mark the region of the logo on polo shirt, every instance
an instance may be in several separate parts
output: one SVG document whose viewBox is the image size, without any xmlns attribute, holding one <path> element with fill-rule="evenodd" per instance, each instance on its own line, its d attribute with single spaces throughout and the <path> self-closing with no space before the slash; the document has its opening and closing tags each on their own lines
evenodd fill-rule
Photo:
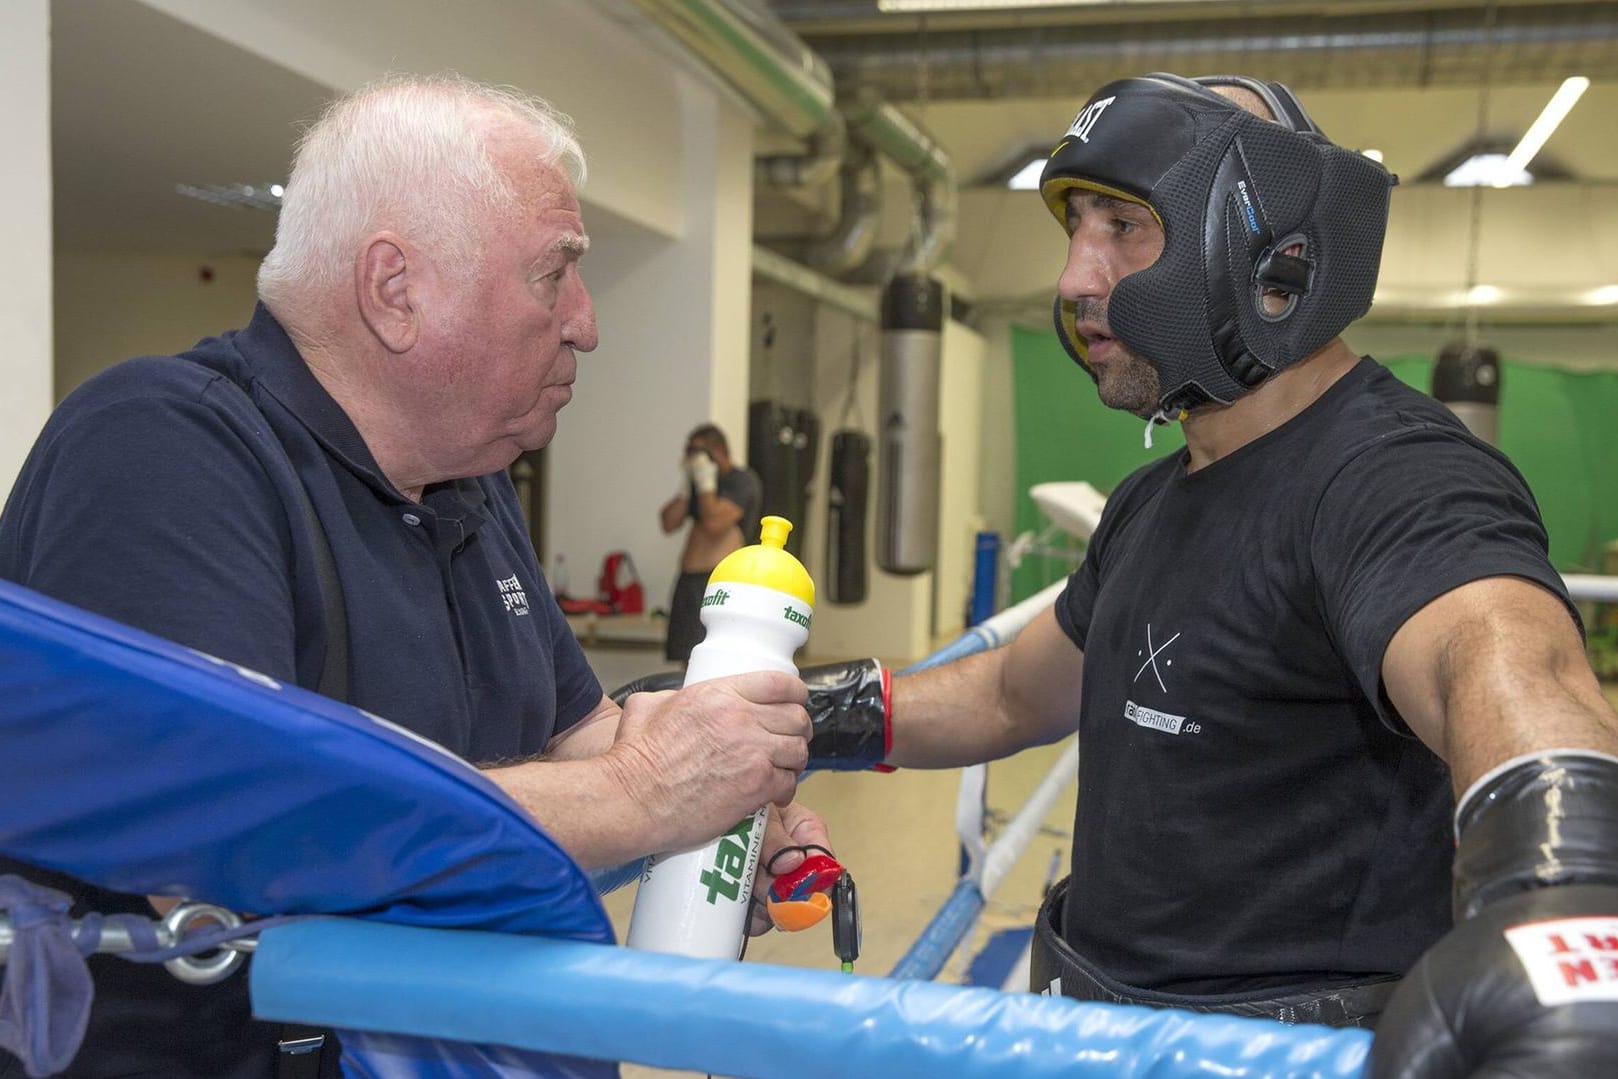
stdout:
<svg viewBox="0 0 1618 1079">
<path fill-rule="evenodd" d="M 507 612 L 517 617 L 529 615 L 530 611 L 528 599 L 516 575 L 497 581 L 497 587 L 502 596 Z"/>
</svg>

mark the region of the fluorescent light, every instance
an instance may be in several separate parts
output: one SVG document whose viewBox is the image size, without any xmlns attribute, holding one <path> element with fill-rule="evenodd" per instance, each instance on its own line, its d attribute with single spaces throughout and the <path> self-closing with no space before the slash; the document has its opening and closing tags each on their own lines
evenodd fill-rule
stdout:
<svg viewBox="0 0 1618 1079">
<path fill-rule="evenodd" d="M 1465 302 L 1470 305 L 1483 305 L 1495 303 L 1503 297 L 1503 291 L 1496 286 L 1484 284 L 1478 284 L 1469 289 L 1465 295 Z"/>
<path fill-rule="evenodd" d="M 1032 159 L 1007 180 L 1007 187 L 1013 190 L 1035 190 L 1039 188 L 1039 183 L 1046 161 L 1046 157 L 1040 156 Z"/>
<path fill-rule="evenodd" d="M 279 209 L 284 189 L 280 183 L 260 184 L 237 183 L 227 184 L 199 184 L 177 183 L 174 188 L 178 194 L 217 205 L 231 208 L 275 211 Z"/>
<path fill-rule="evenodd" d="M 1590 80 L 1582 76 L 1572 76 L 1564 81 L 1528 130 L 1501 169 L 1500 177 L 1493 183 L 1495 187 L 1511 186 L 1510 175 L 1524 170 L 1589 86 Z"/>
<path fill-rule="evenodd" d="M 1363 156 L 1373 161 L 1380 163 L 1384 162 L 1384 155 L 1382 151 L 1378 149 L 1366 149 L 1361 151 Z"/>
<path fill-rule="evenodd" d="M 1611 284 L 1593 289 L 1585 294 L 1584 301 L 1591 305 L 1605 305 L 1618 304 L 1618 284 Z"/>
<path fill-rule="evenodd" d="M 1533 175 L 1524 169 L 1517 169 L 1508 177 L 1503 175 L 1507 165 L 1507 155 L 1500 153 L 1481 153 L 1468 158 L 1443 177 L 1443 184 L 1449 187 L 1468 187 L 1488 185 L 1499 187 L 1527 185 L 1533 183 Z"/>
<path fill-rule="evenodd" d="M 938 12 L 995 9 L 1096 6 L 1104 4 L 1165 2 L 1163 0 L 877 0 L 877 9 L 882 12 Z"/>
</svg>

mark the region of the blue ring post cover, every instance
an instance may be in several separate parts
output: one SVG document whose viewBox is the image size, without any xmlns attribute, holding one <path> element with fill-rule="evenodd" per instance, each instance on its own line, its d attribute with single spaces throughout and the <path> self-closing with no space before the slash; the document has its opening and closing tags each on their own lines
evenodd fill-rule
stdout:
<svg viewBox="0 0 1618 1079">
<path fill-rule="evenodd" d="M 18 860 L 61 871 L 110 890 L 138 894 L 183 895 L 258 914 L 343 913 L 403 924 L 466 928 L 612 942 L 611 927 L 587 875 L 515 802 L 471 767 L 434 744 L 354 708 L 216 660 L 5 582 L 0 582 L 0 812 L 0 852 Z"/>
</svg>

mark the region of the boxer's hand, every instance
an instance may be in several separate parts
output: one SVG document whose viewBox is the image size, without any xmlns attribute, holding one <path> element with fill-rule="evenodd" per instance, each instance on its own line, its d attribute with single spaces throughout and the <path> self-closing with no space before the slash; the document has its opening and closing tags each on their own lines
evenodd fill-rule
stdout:
<svg viewBox="0 0 1618 1079">
<path fill-rule="evenodd" d="M 1596 1076 L 1618 1076 L 1618 887 L 1577 884 L 1523 891 L 1499 901 L 1459 925 L 1424 955 L 1403 981 L 1378 1022 L 1369 1073 L 1377 1079 L 1507 1079 L 1584 1079 Z"/>
<path fill-rule="evenodd" d="M 891 749 L 891 673 L 874 658 L 811 667 L 801 672 L 809 691 L 808 707 L 813 729 L 809 752 L 809 767 L 814 770 L 861 770 L 882 764 Z"/>
<path fill-rule="evenodd" d="M 808 767 L 812 770 L 862 770 L 881 764 L 891 748 L 890 673 L 872 658 L 810 667 L 801 673 L 808 690 L 807 707 L 812 724 Z M 677 670 L 646 675 L 617 688 L 609 696 L 622 707 L 632 694 L 678 688 L 685 676 Z"/>
<path fill-rule="evenodd" d="M 756 672 L 703 682 L 674 692 L 636 694 L 625 701 L 612 747 L 607 751 L 628 794 L 640 804 L 655 834 L 647 846 L 655 850 L 677 849 L 713 839 L 767 803 L 789 804 L 807 759 L 808 718 L 803 706 L 806 693 L 802 681 L 780 672 Z"/>
<path fill-rule="evenodd" d="M 706 452 L 695 452 L 686 457 L 686 468 L 689 479 L 698 493 L 715 493 L 717 489 L 718 465 Z"/>
<path fill-rule="evenodd" d="M 1484 777 L 1461 799 L 1456 816 L 1459 840 L 1455 860 L 1456 927 L 1424 955 L 1393 995 L 1378 1024 L 1370 1073 L 1378 1079 L 1442 1079 L 1528 1077 L 1547 1079 L 1618 1076 L 1618 760 L 1587 751 L 1563 749 L 1508 762 Z"/>
</svg>

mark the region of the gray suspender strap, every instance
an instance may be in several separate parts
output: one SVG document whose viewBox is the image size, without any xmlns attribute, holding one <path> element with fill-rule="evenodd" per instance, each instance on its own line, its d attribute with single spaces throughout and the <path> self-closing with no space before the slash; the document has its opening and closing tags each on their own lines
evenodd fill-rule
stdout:
<svg viewBox="0 0 1618 1079">
<path fill-rule="evenodd" d="M 327 536 L 304 486 L 300 480 L 297 490 L 314 544 L 316 568 L 323 604 L 325 635 L 325 646 L 322 665 L 316 689 L 321 695 L 346 702 L 349 690 L 348 645 L 345 604 L 333 557 Z"/>
<path fill-rule="evenodd" d="M 328 538 L 304 486 L 300 480 L 297 489 L 315 549 L 316 570 L 322 598 L 325 630 L 325 647 L 316 689 L 323 696 L 346 702 L 349 691 L 348 642 L 345 604 Z M 282 1024 L 279 1034 L 276 1079 L 319 1079 L 323 1071 L 328 1075 L 338 1075 L 340 1067 L 334 1059 L 323 1069 L 322 1058 L 336 1058 L 335 1045 L 326 1030 L 296 1024 Z"/>
</svg>

